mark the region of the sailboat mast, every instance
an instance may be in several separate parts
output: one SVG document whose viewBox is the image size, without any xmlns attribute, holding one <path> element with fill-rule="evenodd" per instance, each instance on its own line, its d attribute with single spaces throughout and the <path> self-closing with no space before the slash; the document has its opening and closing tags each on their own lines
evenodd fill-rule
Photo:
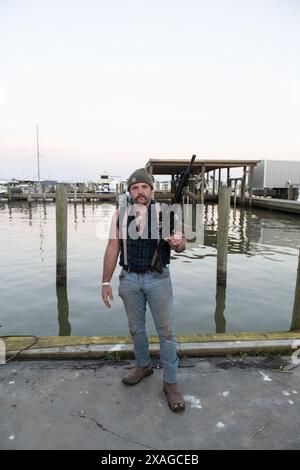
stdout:
<svg viewBox="0 0 300 470">
<path fill-rule="evenodd" d="M 40 164 L 39 160 L 40 156 L 39 151 L 39 143 L 38 128 L 38 124 L 36 127 L 37 146 L 37 159 L 38 175 L 38 182 L 40 182 Z"/>
</svg>

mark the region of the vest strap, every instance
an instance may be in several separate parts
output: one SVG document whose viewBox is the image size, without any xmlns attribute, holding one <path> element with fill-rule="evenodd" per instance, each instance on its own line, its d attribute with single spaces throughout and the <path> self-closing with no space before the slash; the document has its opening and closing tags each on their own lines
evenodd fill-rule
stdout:
<svg viewBox="0 0 300 470">
<path fill-rule="evenodd" d="M 127 242 L 128 222 L 128 207 L 127 205 L 122 222 L 122 235 L 123 253 L 124 265 L 127 266 L 127 270 L 128 268 L 128 261 Z M 158 228 L 159 226 L 159 221 L 160 203 L 155 202 L 156 213 Z M 157 244 L 159 241 L 159 232 L 158 235 Z M 147 217 L 148 215 L 148 210 L 147 212 Z"/>
</svg>

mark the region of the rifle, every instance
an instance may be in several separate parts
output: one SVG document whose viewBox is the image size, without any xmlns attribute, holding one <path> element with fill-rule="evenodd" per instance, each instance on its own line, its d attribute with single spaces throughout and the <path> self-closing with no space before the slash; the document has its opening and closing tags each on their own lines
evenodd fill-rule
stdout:
<svg viewBox="0 0 300 470">
<path fill-rule="evenodd" d="M 193 155 L 187 169 L 182 172 L 179 179 L 178 184 L 177 182 L 175 193 L 171 201 L 171 205 L 180 203 L 183 191 L 187 184 L 192 168 L 196 155 Z M 162 238 L 160 238 L 150 264 L 151 270 L 159 273 L 163 273 L 163 268 L 161 262 L 160 255 L 162 248 L 167 242 Z M 170 220 L 170 234 L 174 229 L 174 213 Z"/>
</svg>

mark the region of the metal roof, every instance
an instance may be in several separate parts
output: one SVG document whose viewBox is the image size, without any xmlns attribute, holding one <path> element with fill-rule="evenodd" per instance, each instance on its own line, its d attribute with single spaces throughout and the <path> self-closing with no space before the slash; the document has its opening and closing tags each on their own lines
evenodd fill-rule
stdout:
<svg viewBox="0 0 300 470">
<path fill-rule="evenodd" d="M 204 164 L 206 171 L 215 170 L 221 168 L 234 168 L 248 166 L 256 166 L 260 160 L 232 159 L 196 158 L 194 162 L 193 169 L 192 173 L 199 173 L 201 170 L 201 168 Z M 190 161 L 190 158 L 150 158 L 145 167 L 148 171 L 151 165 L 152 168 L 152 174 L 175 174 L 179 173 L 185 169 Z"/>
</svg>

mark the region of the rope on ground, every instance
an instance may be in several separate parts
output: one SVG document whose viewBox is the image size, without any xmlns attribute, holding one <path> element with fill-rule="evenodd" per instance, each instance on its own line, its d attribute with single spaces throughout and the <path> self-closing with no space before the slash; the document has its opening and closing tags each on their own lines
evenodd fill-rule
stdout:
<svg viewBox="0 0 300 470">
<path fill-rule="evenodd" d="M 11 337 L 28 338 L 34 338 L 34 340 L 32 343 L 16 352 L 15 354 L 8 358 L 5 362 L 6 363 L 17 357 L 19 355 L 26 350 L 30 348 L 36 344 L 38 340 L 38 337 L 34 335 L 8 335 L 4 336 L 0 336 L 0 339 L 11 338 Z"/>
</svg>

